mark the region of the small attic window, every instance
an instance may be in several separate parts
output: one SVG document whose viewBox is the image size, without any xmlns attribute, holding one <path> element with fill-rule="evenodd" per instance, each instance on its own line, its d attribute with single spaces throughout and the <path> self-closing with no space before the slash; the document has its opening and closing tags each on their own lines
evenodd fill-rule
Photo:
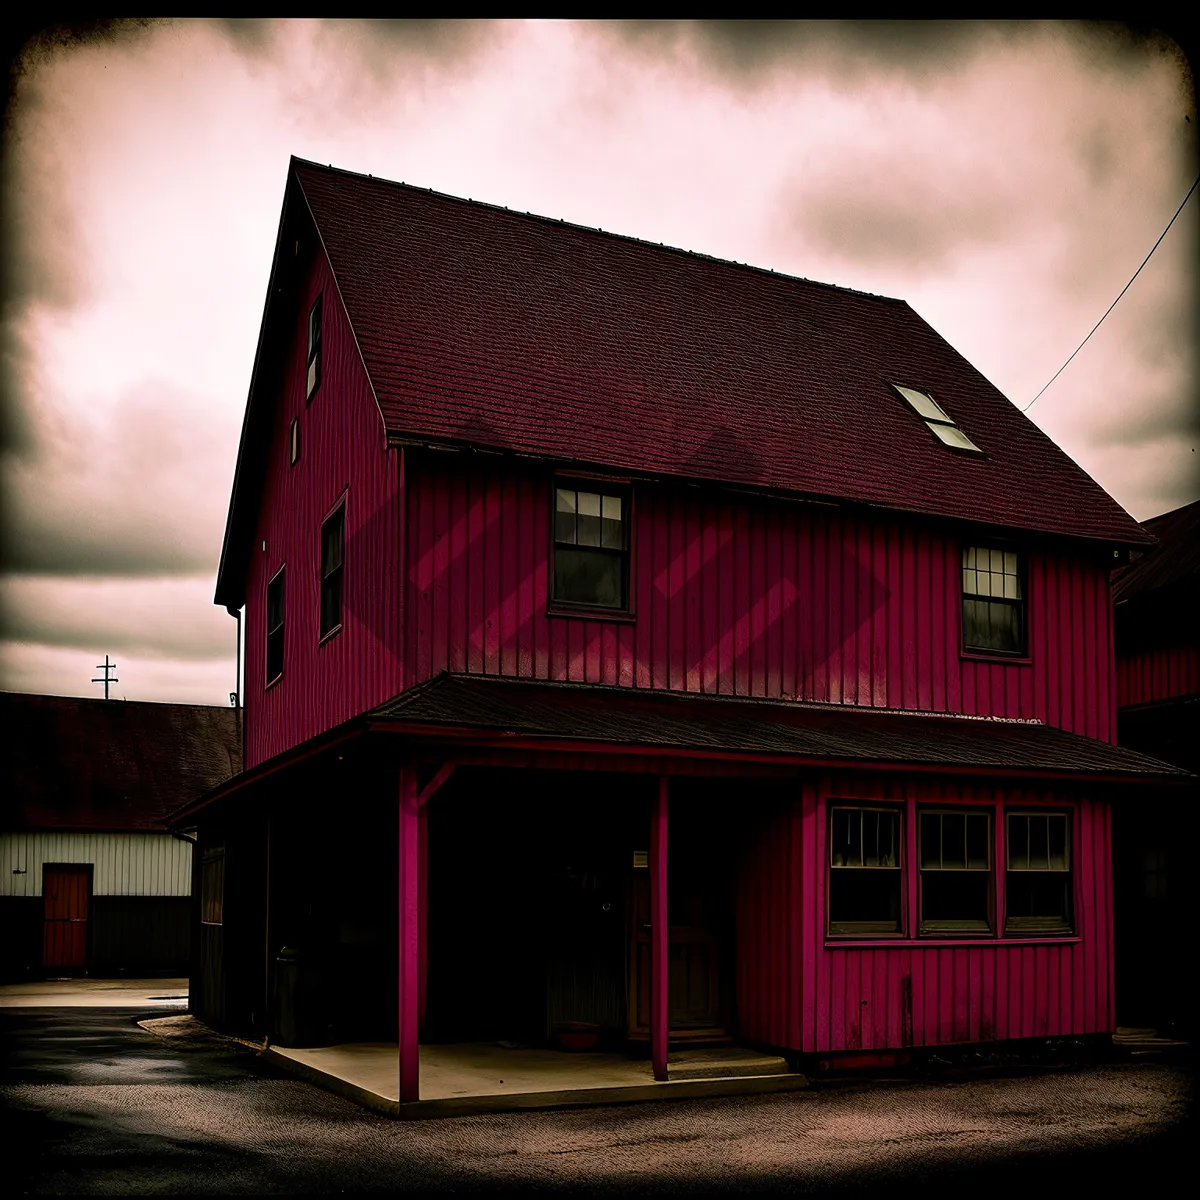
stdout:
<svg viewBox="0 0 1200 1200">
<path fill-rule="evenodd" d="M 964 433 L 956 426 L 954 422 L 929 394 L 893 383 L 894 388 L 909 405 L 924 419 L 927 426 L 942 443 L 952 448 L 981 453 L 980 448 Z"/>
</svg>

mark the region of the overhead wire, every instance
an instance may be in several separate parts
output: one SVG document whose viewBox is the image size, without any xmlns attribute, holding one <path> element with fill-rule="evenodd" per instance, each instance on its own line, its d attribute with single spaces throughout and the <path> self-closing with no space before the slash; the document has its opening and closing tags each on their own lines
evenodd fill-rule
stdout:
<svg viewBox="0 0 1200 1200">
<path fill-rule="evenodd" d="M 1028 411 L 1061 374 L 1100 326 L 1142 271 L 1180 214 L 1200 182 L 1199 174 L 1174 214 L 1148 254 L 1131 278 L 1096 324 L 1063 364 L 1030 402 L 1021 409 L 1023 413 Z"/>
</svg>

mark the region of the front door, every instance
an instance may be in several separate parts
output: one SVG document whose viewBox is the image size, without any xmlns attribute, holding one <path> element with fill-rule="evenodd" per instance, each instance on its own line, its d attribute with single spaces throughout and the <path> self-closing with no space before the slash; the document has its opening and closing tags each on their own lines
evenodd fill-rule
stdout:
<svg viewBox="0 0 1200 1200">
<path fill-rule="evenodd" d="M 88 921 L 91 893 L 92 867 L 88 865 L 44 864 L 43 871 L 44 927 L 43 934 L 43 966 L 47 971 L 68 972 L 81 972 L 86 968 L 88 937 Z"/>
<path fill-rule="evenodd" d="M 669 1030 L 671 1039 L 718 1040 L 729 1036 L 728 978 L 725 963 L 728 949 L 712 891 L 684 878 L 669 882 L 668 986 L 669 1000 Z M 632 874 L 630 953 L 629 1037 L 639 1039 L 649 1037 L 651 978 L 650 905 L 649 870 L 639 869 Z"/>
</svg>

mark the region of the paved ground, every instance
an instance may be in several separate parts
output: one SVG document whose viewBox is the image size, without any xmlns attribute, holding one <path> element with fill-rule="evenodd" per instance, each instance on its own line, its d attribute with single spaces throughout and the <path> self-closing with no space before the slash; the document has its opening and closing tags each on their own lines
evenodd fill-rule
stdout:
<svg viewBox="0 0 1200 1200">
<path fill-rule="evenodd" d="M 63 1006 L 124 1007 L 171 1007 L 179 1010 L 186 1009 L 188 1000 L 188 982 L 187 978 L 123 979 L 96 979 L 87 977 L 0 985 L 0 1008 Z"/>
<path fill-rule="evenodd" d="M 0 1095 L 6 1146 L 4 1184 L 11 1194 L 223 1194 L 316 1192 L 571 1191 L 652 1194 L 789 1192 L 815 1194 L 957 1186 L 979 1195 L 1039 1195 L 1083 1186 L 1160 1191 L 1189 1163 L 1192 1081 L 1189 1067 L 1158 1061 L 1138 1061 L 1016 1078 L 842 1086 L 793 1094 L 411 1122 L 383 1118 L 278 1072 L 242 1045 L 225 1040 L 153 1036 L 135 1024 L 153 1010 L 26 1007 L 0 1012 L 6 1054 Z"/>
</svg>

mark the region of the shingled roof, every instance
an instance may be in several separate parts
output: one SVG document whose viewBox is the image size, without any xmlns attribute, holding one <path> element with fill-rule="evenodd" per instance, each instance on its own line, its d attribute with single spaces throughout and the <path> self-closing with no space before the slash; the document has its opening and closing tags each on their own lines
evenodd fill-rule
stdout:
<svg viewBox="0 0 1200 1200">
<path fill-rule="evenodd" d="M 0 830 L 65 829 L 100 831 L 165 829 L 163 817 L 241 770 L 240 711 L 232 708 L 0 693 L 0 726 L 3 740 L 5 795 L 0 814 Z"/>
<path fill-rule="evenodd" d="M 315 222 L 390 435 L 526 453 L 561 462 L 769 489 L 824 499 L 846 500 L 1006 527 L 1132 544 L 1152 541 L 1128 514 L 905 302 L 844 289 L 293 159 L 284 217 Z M 942 445 L 892 389 L 892 382 L 928 391 L 984 453 L 955 452 Z M 239 472 L 254 470 L 257 451 L 244 433 Z M 282 222 L 280 245 L 295 231 Z"/>
<path fill-rule="evenodd" d="M 1189 504 L 1145 521 L 1143 526 L 1158 539 L 1158 544 L 1114 577 L 1113 595 L 1116 605 L 1123 605 L 1144 596 L 1190 585 L 1194 588 L 1200 580 L 1200 499 Z"/>
</svg>

